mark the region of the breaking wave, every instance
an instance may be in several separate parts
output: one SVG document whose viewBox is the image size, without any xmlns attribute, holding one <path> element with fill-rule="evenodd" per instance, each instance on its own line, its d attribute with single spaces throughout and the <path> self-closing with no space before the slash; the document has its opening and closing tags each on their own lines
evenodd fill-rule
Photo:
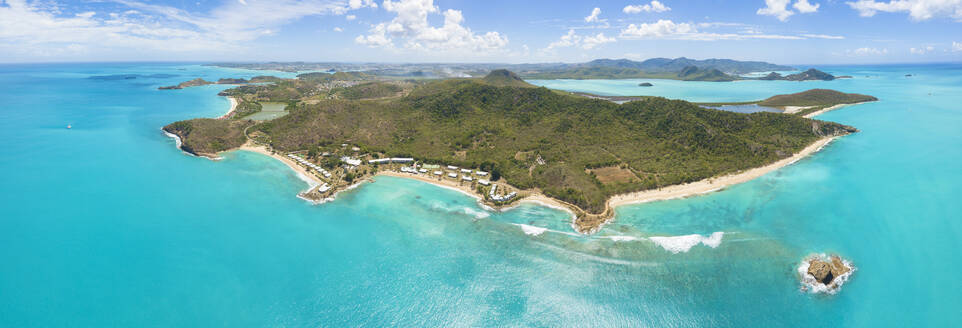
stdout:
<svg viewBox="0 0 962 328">
<path fill-rule="evenodd" d="M 650 240 L 664 249 L 675 254 L 689 251 L 693 247 L 700 244 L 713 248 L 717 247 L 721 244 L 724 232 L 715 232 L 706 237 L 701 235 L 695 234 L 679 236 L 673 236 L 667 237 L 663 236 L 659 237 L 647 237 Z"/>
</svg>

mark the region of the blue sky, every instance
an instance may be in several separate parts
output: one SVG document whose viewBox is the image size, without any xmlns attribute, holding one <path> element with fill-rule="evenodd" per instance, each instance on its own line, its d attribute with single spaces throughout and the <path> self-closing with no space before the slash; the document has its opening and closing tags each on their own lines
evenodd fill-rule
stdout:
<svg viewBox="0 0 962 328">
<path fill-rule="evenodd" d="M 128 0 L 100 1 L 0 0 L 0 62 L 129 61 L 324 61 L 423 62 L 580 62 L 598 58 L 644 59 L 654 57 L 729 58 L 791 64 L 962 62 L 962 0 L 768 0 L 734 1 L 706 0 L 611 1 L 445 0 L 286 0 L 162 1 Z"/>
</svg>

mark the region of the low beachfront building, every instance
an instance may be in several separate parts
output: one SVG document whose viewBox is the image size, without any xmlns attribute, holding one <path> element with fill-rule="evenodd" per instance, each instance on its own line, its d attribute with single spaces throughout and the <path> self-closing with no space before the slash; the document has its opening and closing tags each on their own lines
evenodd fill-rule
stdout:
<svg viewBox="0 0 962 328">
<path fill-rule="evenodd" d="M 471 174 L 472 172 L 472 170 L 468 169 L 461 169 L 460 171 L 465 174 Z"/>
<path fill-rule="evenodd" d="M 439 176 L 440 176 L 444 173 L 443 172 L 438 170 L 439 171 L 434 171 L 433 174 Z"/>
<path fill-rule="evenodd" d="M 490 185 L 490 182 L 488 180 L 480 179 L 478 181 L 479 184 L 486 186 Z"/>
<path fill-rule="evenodd" d="M 448 165 L 447 168 L 448 170 L 457 171 L 459 168 L 456 166 Z"/>
<path fill-rule="evenodd" d="M 374 159 L 368 160 L 368 163 L 371 164 L 387 164 L 391 162 L 391 159 L 389 158 L 382 158 L 380 159 Z"/>
<path fill-rule="evenodd" d="M 479 170 L 475 172 L 478 176 L 487 176 L 488 174 L 489 173 L 485 171 L 481 171 Z"/>
<path fill-rule="evenodd" d="M 470 176 L 462 176 L 462 180 L 466 181 L 470 181 L 469 182 L 473 180 Z"/>
<path fill-rule="evenodd" d="M 343 157 L 341 157 L 341 161 L 351 166 L 358 166 L 362 163 L 360 159 L 356 159 L 345 156 Z"/>
<path fill-rule="evenodd" d="M 417 171 L 420 173 L 426 173 L 429 171 L 426 169 L 422 168 Z"/>
<path fill-rule="evenodd" d="M 414 161 L 414 159 L 412 158 L 390 158 L 390 161 L 394 163 L 410 163 Z"/>
<path fill-rule="evenodd" d="M 448 173 L 448 177 L 456 179 L 459 176 L 455 173 Z"/>
</svg>

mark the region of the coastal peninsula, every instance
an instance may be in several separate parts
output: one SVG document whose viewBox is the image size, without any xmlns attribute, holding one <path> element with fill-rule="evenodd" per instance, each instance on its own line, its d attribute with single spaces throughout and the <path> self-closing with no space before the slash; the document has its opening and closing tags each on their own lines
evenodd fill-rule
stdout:
<svg viewBox="0 0 962 328">
<path fill-rule="evenodd" d="M 833 90 L 825 89 L 812 89 L 806 91 L 790 94 L 772 96 L 763 100 L 744 102 L 722 103 L 699 103 L 703 106 L 716 107 L 735 105 L 755 105 L 775 109 L 787 114 L 795 115 L 810 118 L 814 117 L 823 113 L 847 106 L 870 102 L 878 101 L 877 97 L 853 93 L 845 93 Z"/>
<path fill-rule="evenodd" d="M 237 98 L 240 104 L 268 101 L 288 103 L 288 115 L 267 121 L 249 120 L 238 114 L 228 119 L 196 119 L 172 123 L 163 129 L 181 138 L 185 151 L 205 156 L 233 149 L 248 149 L 276 157 L 310 178 L 313 187 L 300 196 L 317 202 L 375 175 L 399 175 L 457 188 L 498 209 L 522 200 L 535 201 L 572 211 L 574 230 L 591 234 L 614 216 L 614 206 L 698 194 L 741 183 L 795 161 L 821 148 L 833 138 L 858 131 L 848 126 L 791 115 L 764 112 L 743 114 L 703 108 L 690 102 L 652 97 L 620 104 L 532 86 L 510 71 L 496 70 L 481 79 L 453 79 L 417 82 L 372 80 L 368 77 L 356 77 L 336 86 L 328 79 L 306 77 L 267 85 L 244 86 L 223 92 Z"/>
</svg>

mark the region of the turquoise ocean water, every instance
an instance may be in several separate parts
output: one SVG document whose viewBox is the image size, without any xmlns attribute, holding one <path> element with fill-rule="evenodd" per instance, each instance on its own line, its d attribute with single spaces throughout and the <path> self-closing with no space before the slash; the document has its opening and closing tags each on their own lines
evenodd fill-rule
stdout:
<svg viewBox="0 0 962 328">
<path fill-rule="evenodd" d="M 707 83 L 654 80 L 655 87 L 637 88 L 638 81 L 531 81 L 548 87 L 617 95 L 655 95 L 699 101 L 744 101 L 819 87 L 876 95 L 881 101 L 845 108 L 818 117 L 859 127 L 861 133 L 841 138 L 812 157 L 748 183 L 699 197 L 617 208 L 617 220 L 592 237 L 572 234 L 565 212 L 529 204 L 501 213 L 487 211 L 461 193 L 406 179 L 382 178 L 340 195 L 334 202 L 313 206 L 293 196 L 307 185 L 277 161 L 254 153 L 231 152 L 218 162 L 183 155 L 158 128 L 170 122 L 200 116 L 217 117 L 227 109 L 227 100 L 216 96 L 222 85 L 161 92 L 155 88 L 195 78 L 250 77 L 264 73 L 184 64 L 120 64 L 0 65 L 0 196 L 0 327 L 214 327 L 443 326 L 859 326 L 953 326 L 962 320 L 962 240 L 962 129 L 962 65 L 874 66 L 825 67 L 828 72 L 856 78 L 829 82 L 763 82 Z M 854 262 L 858 271 L 836 296 L 800 292 L 795 269 L 805 255 L 822 252 L 838 253 Z M 714 234 L 722 239 L 683 248 L 677 236 Z M 652 236 L 676 236 L 665 242 Z"/>
</svg>

